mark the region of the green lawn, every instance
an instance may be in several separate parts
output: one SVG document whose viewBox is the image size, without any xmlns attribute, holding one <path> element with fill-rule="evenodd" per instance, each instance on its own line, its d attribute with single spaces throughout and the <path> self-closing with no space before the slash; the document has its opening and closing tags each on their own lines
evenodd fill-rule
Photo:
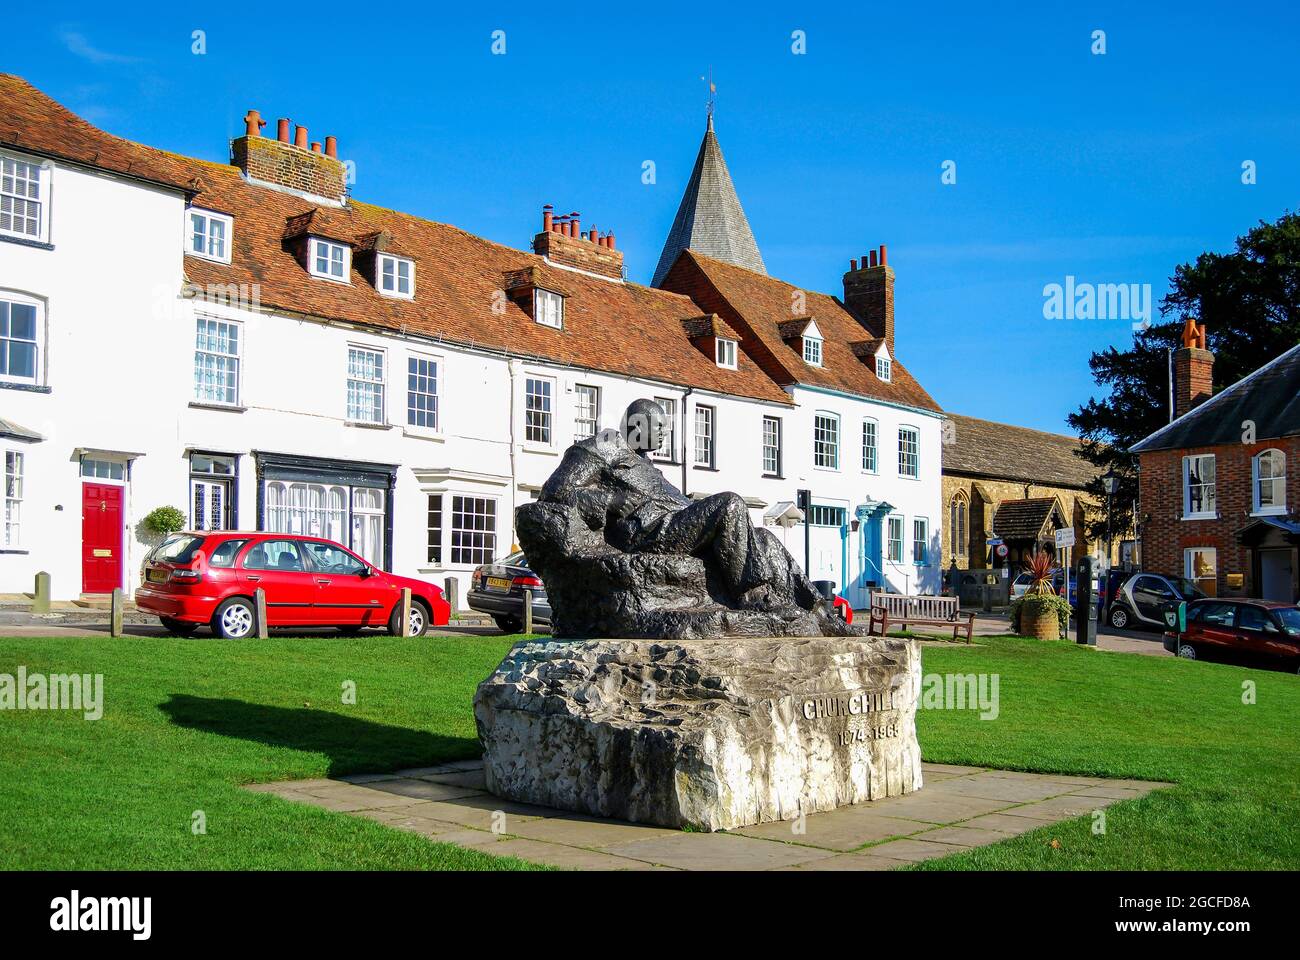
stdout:
<svg viewBox="0 0 1300 960">
<path fill-rule="evenodd" d="M 473 688 L 497 663 L 514 638 L 426 638 L 412 641 L 372 635 L 354 639 L 326 637 L 226 643 L 203 639 L 0 639 L 0 672 L 103 673 L 106 709 L 98 722 L 56 711 L 0 711 L 0 868 L 117 868 L 258 869 L 365 868 L 474 869 L 523 866 L 381 826 L 362 818 L 320 810 L 239 789 L 238 784 L 414 766 L 473 756 L 477 748 L 470 706 Z M 984 637 L 975 644 L 924 648 L 926 673 L 995 673 L 999 676 L 1000 715 L 982 722 L 975 711 L 923 711 L 918 722 L 923 755 L 932 761 L 1050 772 L 1166 780 L 1178 787 L 1107 808 L 1106 834 L 1093 835 L 1089 818 L 1051 826 L 1026 836 L 924 865 L 922 869 L 973 868 L 1195 869 L 1300 867 L 1300 677 L 1226 666 L 1081 649 L 1067 643 Z M 207 834 L 196 837 L 189 828 L 196 809 L 207 815 Z M 341 703 L 343 682 L 356 682 L 357 704 Z M 1242 704 L 1242 682 L 1256 683 L 1256 704 Z"/>
<path fill-rule="evenodd" d="M 529 867 L 376 824 L 239 789 L 238 784 L 400 768 L 478 755 L 470 701 L 476 683 L 489 674 L 511 644 L 510 638 L 429 638 L 410 640 L 378 635 L 352 639 L 321 637 L 232 643 L 160 638 L 0 639 L 0 672 L 103 673 L 104 716 L 95 722 L 65 711 L 0 711 L 0 868 L 73 869 L 503 869 Z M 193 835 L 190 820 L 197 809 L 205 814 L 207 835 Z M 341 703 L 344 680 L 356 683 L 356 706 Z"/>
<path fill-rule="evenodd" d="M 1300 676 L 1164 657 L 1096 651 L 1063 641 L 1047 642 L 1014 638 L 981 638 L 978 644 L 924 648 L 924 672 L 999 674 L 1000 714 L 996 720 L 980 721 L 973 711 L 921 711 L 917 731 L 925 760 L 1023 770 L 1176 782 L 1178 786 L 1106 808 L 1106 834 L 1093 835 L 1091 817 L 1079 818 L 985 848 L 919 865 L 916 869 L 1074 869 L 1141 870 L 1300 869 Z M 1243 704 L 1243 682 L 1255 684 L 1255 704 Z"/>
</svg>

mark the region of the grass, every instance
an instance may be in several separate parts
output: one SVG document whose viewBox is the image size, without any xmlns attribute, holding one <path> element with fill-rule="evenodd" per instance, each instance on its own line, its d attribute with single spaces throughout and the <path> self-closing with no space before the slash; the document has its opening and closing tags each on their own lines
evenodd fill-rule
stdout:
<svg viewBox="0 0 1300 960">
<path fill-rule="evenodd" d="M 338 814 L 239 789 L 243 783 L 387 770 L 473 756 L 478 752 L 470 704 L 475 685 L 493 668 L 515 638 L 314 638 L 240 641 L 93 638 L 0 639 L 0 672 L 103 673 L 105 714 L 95 723 L 61 710 L 0 712 L 0 868 L 127 869 L 495 869 L 527 866 Z M 929 761 L 1045 772 L 1170 781 L 1176 787 L 1106 808 L 1106 833 L 1094 836 L 1091 817 L 1055 824 L 1028 835 L 917 866 L 921 869 L 1295 869 L 1300 866 L 1300 748 L 1295 732 L 1300 709 L 1300 677 L 1229 666 L 1083 649 L 1072 644 L 997 637 L 923 648 L 926 673 L 987 673 L 999 676 L 999 716 L 984 722 L 975 711 L 923 710 L 917 720 L 923 755 Z M 199 809 L 206 815 L 207 835 L 192 834 L 191 817 Z M 356 705 L 341 703 L 344 681 L 356 683 Z M 1253 705 L 1241 700 L 1247 680 L 1256 687 Z"/>
<path fill-rule="evenodd" d="M 0 714 L 0 839 L 0 868 L 7 869 L 470 869 L 516 869 L 530 866 L 398 831 L 359 817 L 340 815 L 240 789 L 239 784 L 394 769 L 478 756 L 470 701 L 474 688 L 500 661 L 512 637 L 397 639 L 372 635 L 353 639 L 322 637 L 231 643 L 163 638 L 0 639 L 0 672 L 103 673 L 104 715 L 95 722 L 68 711 L 5 711 Z M 344 681 L 356 683 L 356 705 L 341 703 Z M 206 836 L 191 832 L 194 811 L 206 816 Z"/>
<path fill-rule="evenodd" d="M 999 675 L 1000 712 L 996 720 L 980 721 L 974 711 L 923 710 L 918 717 L 918 734 L 925 760 L 1041 772 L 1166 781 L 1178 786 L 1106 808 L 1105 834 L 1094 835 L 1090 816 L 1063 822 L 1008 841 L 919 865 L 916 869 L 1063 869 L 1148 870 L 1297 869 L 1300 865 L 1300 739 L 1296 735 L 1300 706 L 1300 676 L 1182 659 L 1097 651 L 1070 643 L 999 637 L 977 639 L 976 645 L 927 646 L 922 653 L 925 673 L 986 673 Z M 1254 686 L 1254 703 L 1243 703 L 1246 683 Z"/>
</svg>

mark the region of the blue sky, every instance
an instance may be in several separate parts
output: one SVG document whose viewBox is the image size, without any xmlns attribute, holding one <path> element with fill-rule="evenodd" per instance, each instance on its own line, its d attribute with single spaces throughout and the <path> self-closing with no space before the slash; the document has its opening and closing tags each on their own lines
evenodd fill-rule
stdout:
<svg viewBox="0 0 1300 960">
<path fill-rule="evenodd" d="M 1044 320 L 1043 286 L 1064 281 L 1150 284 L 1158 301 L 1175 266 L 1206 249 L 1225 249 L 1252 224 L 1296 208 L 1300 190 L 1300 105 L 1293 73 L 1300 56 L 1300 15 L 1291 3 L 1043 3 L 807 5 L 751 2 L 740 13 L 725 3 L 600 5 L 584 12 L 503 3 L 437 11 L 426 5 L 313 5 L 309 23 L 282 5 L 229 6 L 191 14 L 173 5 L 136 4 L 129 19 L 100 4 L 60 10 L 26 4 L 6 12 L 0 63 L 112 133 L 191 155 L 222 161 L 248 107 L 306 124 L 314 139 L 337 135 L 341 156 L 357 163 L 355 195 L 526 249 L 545 201 L 583 214 L 584 225 L 615 230 L 632 279 L 647 283 L 699 146 L 710 66 L 718 89 L 715 126 L 770 273 L 806 288 L 837 293 L 848 260 L 883 242 L 897 274 L 897 354 L 946 410 L 1060 431 L 1066 415 L 1095 392 L 1086 363 L 1089 352 L 1131 338 L 1129 320 Z M 490 52 L 494 30 L 505 30 L 506 54 Z M 1091 53 L 1094 30 L 1105 30 L 1105 55 Z M 194 30 L 205 31 L 206 54 L 191 53 Z M 942 164 L 955 161 L 957 183 L 941 183 Z M 1242 163 L 1256 164 L 1257 184 L 1242 184 Z M 656 183 L 641 182 L 645 160 L 655 161 Z M 795 30 L 805 32 L 806 53 L 791 52 Z"/>
</svg>

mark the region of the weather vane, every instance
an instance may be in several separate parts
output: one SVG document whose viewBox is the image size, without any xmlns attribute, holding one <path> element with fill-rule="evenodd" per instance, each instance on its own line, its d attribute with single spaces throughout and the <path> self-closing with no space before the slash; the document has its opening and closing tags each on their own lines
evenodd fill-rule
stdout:
<svg viewBox="0 0 1300 960">
<path fill-rule="evenodd" d="M 708 77 L 700 76 L 701 82 L 707 82 L 708 86 L 709 94 L 707 102 L 707 114 L 708 118 L 711 122 L 713 116 L 716 99 L 716 86 L 712 79 L 712 69 L 710 65 Z"/>
</svg>

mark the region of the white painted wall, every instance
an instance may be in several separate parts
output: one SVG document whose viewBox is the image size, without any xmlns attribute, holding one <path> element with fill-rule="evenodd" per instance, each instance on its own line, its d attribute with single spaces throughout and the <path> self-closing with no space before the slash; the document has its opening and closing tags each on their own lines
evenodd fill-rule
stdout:
<svg viewBox="0 0 1300 960">
<path fill-rule="evenodd" d="M 575 384 L 592 384 L 601 390 L 600 427 L 617 427 L 627 404 L 640 397 L 666 396 L 678 399 L 678 445 L 688 464 L 660 464 L 666 478 L 689 493 L 737 492 L 754 502 L 753 519 L 761 524 L 764 507 L 811 488 L 815 502 L 846 507 L 848 519 L 867 497 L 888 501 L 904 516 L 909 561 L 913 517 L 926 515 L 935 544 L 940 533 L 940 422 L 936 417 L 851 397 L 794 388 L 793 407 L 715 394 L 480 352 L 237 306 L 212 305 L 181 297 L 184 202 L 179 195 L 60 165 L 53 170 L 52 251 L 0 242 L 0 287 L 48 299 L 48 394 L 0 389 L 0 416 L 42 433 L 44 442 L 21 445 L 0 440 L 0 446 L 23 450 L 26 458 L 22 553 L 0 553 L 0 593 L 28 592 L 38 569 L 51 573 L 56 600 L 81 594 L 81 484 L 76 449 L 92 448 L 133 454 L 126 498 L 126 589 L 133 589 L 150 538 L 137 528 L 140 518 L 156 506 L 175 505 L 189 515 L 189 450 L 239 454 L 238 513 L 241 528 L 254 528 L 257 515 L 256 451 L 400 465 L 394 495 L 393 570 L 439 582 L 458 575 L 463 598 L 471 566 L 427 559 L 428 494 L 472 494 L 497 500 L 499 557 L 511 547 L 511 513 L 540 487 L 574 437 Z M 193 403 L 195 318 L 198 311 L 241 323 L 240 409 L 217 409 Z M 360 428 L 346 420 L 347 351 L 351 343 L 386 353 L 387 429 Z M 440 360 L 440 430 L 434 434 L 406 429 L 406 358 L 413 352 Z M 530 375 L 554 381 L 554 443 L 546 448 L 524 442 L 524 383 Z M 813 577 L 854 582 L 861 577 L 856 534 L 850 538 L 848 571 L 842 567 L 839 529 L 813 528 Z M 813 416 L 828 409 L 841 417 L 840 469 L 813 468 Z M 716 470 L 693 464 L 695 407 L 703 402 L 716 408 Z M 939 586 L 938 549 L 926 568 L 907 562 L 887 570 L 891 588 L 933 592 Z M 920 480 L 897 477 L 896 425 L 906 422 L 921 430 Z M 783 419 L 783 477 L 762 477 L 761 440 L 764 414 Z M 879 473 L 861 471 L 861 417 L 879 422 Z M 774 529 L 802 563 L 803 528 Z M 450 526 L 450 500 L 444 504 L 444 526 Z M 688 429 L 680 433 L 683 401 Z"/>
</svg>

